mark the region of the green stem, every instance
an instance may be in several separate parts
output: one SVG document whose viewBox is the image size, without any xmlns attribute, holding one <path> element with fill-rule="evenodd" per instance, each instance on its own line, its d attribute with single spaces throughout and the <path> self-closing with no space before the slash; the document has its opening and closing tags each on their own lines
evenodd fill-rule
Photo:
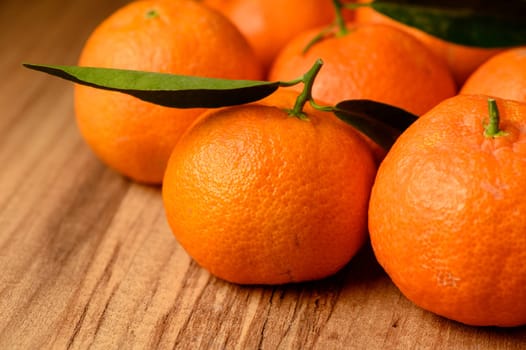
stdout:
<svg viewBox="0 0 526 350">
<path fill-rule="evenodd" d="M 293 80 L 284 82 L 285 81 L 280 81 L 279 84 L 282 87 L 289 87 L 297 84 L 303 82 L 303 76 L 300 77 Z"/>
<path fill-rule="evenodd" d="M 345 8 L 345 4 L 338 0 L 333 0 L 333 5 L 334 5 L 336 20 L 335 18 L 335 23 L 325 28 L 321 31 L 309 41 L 302 51 L 302 54 L 306 54 L 311 47 L 319 42 L 325 38 L 329 35 L 344 36 L 349 32 L 347 27 L 342 13 L 342 9 Z M 333 29 L 336 25 L 337 29 L 335 34 Z"/>
<path fill-rule="evenodd" d="M 333 2 L 335 10 L 336 19 L 336 23 L 338 27 L 338 31 L 337 35 L 339 36 L 343 36 L 349 33 L 345 23 L 345 20 L 342 14 L 342 8 L 344 7 L 341 1 L 339 0 L 333 0 Z"/>
<path fill-rule="evenodd" d="M 151 19 L 154 18 L 159 17 L 159 12 L 155 9 L 151 9 L 146 12 L 145 16 L 147 19 Z"/>
<path fill-rule="evenodd" d="M 492 138 L 499 137 L 507 135 L 507 132 L 500 129 L 500 117 L 497 105 L 495 99 L 491 98 L 488 98 L 489 122 L 485 127 L 484 131 L 484 135 L 488 138 Z"/>
<path fill-rule="evenodd" d="M 294 107 L 288 111 L 289 115 L 297 117 L 301 119 L 306 119 L 306 115 L 303 111 L 304 106 L 307 101 L 312 101 L 312 87 L 315 79 L 317 75 L 323 64 L 323 60 L 318 59 L 307 73 L 304 74 L 302 80 L 304 84 L 304 88 L 297 98 Z"/>
<path fill-rule="evenodd" d="M 310 101 L 310 105 L 315 109 L 324 112 L 333 112 L 337 109 L 333 106 L 325 106 L 317 104 L 314 100 L 314 99 L 311 98 Z"/>
<path fill-rule="evenodd" d="M 342 7 L 351 10 L 353 10 L 364 7 L 371 7 L 371 3 L 373 2 L 365 3 L 358 3 L 352 2 L 354 3 L 348 3 L 342 4 Z"/>
<path fill-rule="evenodd" d="M 309 49 L 314 45 L 322 40 L 329 34 L 333 31 L 334 24 L 332 24 L 321 31 L 314 37 L 308 43 L 304 48 L 302 51 L 302 54 L 306 54 Z"/>
</svg>

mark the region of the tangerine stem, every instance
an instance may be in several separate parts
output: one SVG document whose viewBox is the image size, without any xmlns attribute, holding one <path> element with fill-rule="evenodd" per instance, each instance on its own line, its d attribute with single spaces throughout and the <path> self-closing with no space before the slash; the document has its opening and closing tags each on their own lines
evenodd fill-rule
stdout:
<svg viewBox="0 0 526 350">
<path fill-rule="evenodd" d="M 303 82 L 303 76 L 300 77 L 290 81 L 280 81 L 279 84 L 280 87 L 289 87 L 297 84 Z"/>
<path fill-rule="evenodd" d="M 495 99 L 491 98 L 488 98 L 489 122 L 485 127 L 484 131 L 484 135 L 489 138 L 493 138 L 507 135 L 507 132 L 500 129 L 500 117 L 497 105 Z"/>
<path fill-rule="evenodd" d="M 344 6 L 340 0 L 333 0 L 334 8 L 335 6 L 336 23 L 338 27 L 338 36 L 343 36 L 349 33 L 345 23 L 345 19 L 343 17 L 342 13 L 342 9 Z"/>
<path fill-rule="evenodd" d="M 330 34 L 338 36 L 343 36 L 349 33 L 345 23 L 345 20 L 342 14 L 342 9 L 346 6 L 339 0 L 333 0 L 333 3 L 335 11 L 335 23 L 328 26 L 321 31 L 309 41 L 302 51 L 302 54 L 305 54 L 311 47 L 319 42 L 325 38 Z M 333 31 L 333 27 L 337 26 L 337 30 L 335 34 Z"/>
<path fill-rule="evenodd" d="M 147 19 L 151 19 L 154 18 L 159 17 L 159 12 L 155 9 L 151 9 L 146 12 L 145 16 Z"/>
<path fill-rule="evenodd" d="M 315 109 L 324 112 L 333 112 L 335 111 L 335 107 L 333 106 L 326 106 L 317 104 L 314 100 L 314 99 L 311 98 L 310 101 L 310 105 Z"/>
<path fill-rule="evenodd" d="M 302 91 L 298 96 L 292 109 L 288 111 L 290 116 L 291 115 L 295 116 L 301 119 L 306 119 L 306 115 L 303 111 L 304 106 L 306 102 L 312 100 L 312 87 L 315 79 L 317 75 L 323 64 L 323 62 L 321 59 L 317 59 L 313 66 L 310 69 L 310 70 L 303 75 L 303 79 L 304 87 Z"/>
<path fill-rule="evenodd" d="M 302 51 L 302 54 L 306 54 L 309 49 L 314 45 L 322 40 L 332 32 L 334 25 L 333 23 L 318 33 L 315 37 L 309 41 Z"/>
<path fill-rule="evenodd" d="M 342 7 L 351 10 L 353 10 L 364 7 L 371 7 L 371 2 L 367 3 L 358 3 L 352 2 L 354 3 L 348 3 L 342 4 Z"/>
</svg>

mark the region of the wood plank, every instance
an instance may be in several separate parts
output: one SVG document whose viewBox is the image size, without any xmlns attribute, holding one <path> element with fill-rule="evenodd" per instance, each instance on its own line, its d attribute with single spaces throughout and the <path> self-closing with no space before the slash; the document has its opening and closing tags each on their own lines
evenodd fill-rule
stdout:
<svg viewBox="0 0 526 350">
<path fill-rule="evenodd" d="M 73 116 L 71 84 L 23 69 L 21 62 L 74 64 L 84 40 L 98 22 L 127 1 L 121 0 L 101 0 L 66 2 L 55 0 L 43 0 L 29 6 L 14 0 L 0 1 L 0 44 L 3 49 L 0 70 L 6 84 L 0 84 L 0 267 L 0 349 L 115 349 L 128 348 L 293 349 L 526 349 L 526 327 L 503 329 L 464 326 L 421 310 L 403 297 L 378 265 L 369 246 L 365 247 L 352 262 L 336 275 L 323 281 L 274 287 L 250 287 L 234 285 L 214 278 L 192 261 L 172 236 L 165 219 L 159 188 L 132 183 L 106 167 L 93 155 L 78 133 Z"/>
</svg>

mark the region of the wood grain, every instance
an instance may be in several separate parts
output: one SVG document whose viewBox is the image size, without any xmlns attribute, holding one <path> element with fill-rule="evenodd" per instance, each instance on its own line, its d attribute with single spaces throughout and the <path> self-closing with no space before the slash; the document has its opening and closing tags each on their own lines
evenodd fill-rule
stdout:
<svg viewBox="0 0 526 350">
<path fill-rule="evenodd" d="M 399 293 L 375 261 L 370 247 L 366 246 L 352 262 L 336 275 L 323 281 L 275 287 L 245 287 L 226 283 L 211 276 L 192 261 L 173 238 L 165 220 L 159 188 L 139 185 L 126 180 L 100 163 L 81 139 L 73 118 L 71 84 L 23 69 L 21 62 L 74 64 L 84 40 L 97 23 L 127 1 L 76 1 L 42 0 L 29 6 L 19 0 L 3 0 L 0 4 L 1 77 L 0 98 L 0 349 L 276 349 L 526 349 L 526 328 L 501 329 L 468 327 L 433 315 L 414 306 Z"/>
</svg>

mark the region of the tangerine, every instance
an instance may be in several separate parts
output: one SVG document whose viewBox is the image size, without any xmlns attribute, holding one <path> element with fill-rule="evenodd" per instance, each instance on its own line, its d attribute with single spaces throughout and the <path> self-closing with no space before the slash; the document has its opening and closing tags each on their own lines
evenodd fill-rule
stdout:
<svg viewBox="0 0 526 350">
<path fill-rule="evenodd" d="M 468 79 L 461 90 L 461 94 L 481 94 L 508 99 L 514 100 L 526 103 L 526 47 L 519 47 L 506 50 L 492 57 L 478 68 Z"/>
<path fill-rule="evenodd" d="M 102 22 L 92 33 L 85 44 L 78 65 L 150 71 L 178 74 L 237 79 L 262 79 L 262 69 L 249 45 L 237 28 L 221 15 L 198 2 L 187 0 L 146 0 L 132 2 L 118 10 Z M 176 141 L 191 123 L 202 113 L 204 109 L 191 109 L 183 110 L 164 107 L 145 102 L 125 94 L 76 85 L 75 90 L 75 110 L 77 123 L 84 138 L 98 156 L 108 165 L 119 172 L 137 181 L 148 183 L 161 183 L 168 158 Z"/>
<path fill-rule="evenodd" d="M 421 307 L 442 316 L 470 325 L 516 326 L 526 324 L 526 219 L 526 104 L 496 98 L 500 120 L 488 117 L 488 97 L 480 95 L 459 95 L 443 102 L 421 117 L 400 136 L 381 164 L 371 194 L 369 214 L 369 227 L 371 243 L 377 259 L 394 282 L 406 297 Z"/>
<path fill-rule="evenodd" d="M 180 140 L 174 149 L 169 161 L 163 184 L 163 198 L 168 221 L 175 237 L 192 258 L 214 275 L 231 282 L 243 284 L 279 284 L 324 278 L 338 271 L 350 260 L 366 239 L 367 205 L 376 166 L 366 143 L 353 128 L 339 120 L 331 113 L 317 111 L 308 106 L 304 109 L 307 118 L 300 119 L 287 113 L 298 94 L 290 91 L 278 93 L 258 103 L 208 111 Z"/>
</svg>

